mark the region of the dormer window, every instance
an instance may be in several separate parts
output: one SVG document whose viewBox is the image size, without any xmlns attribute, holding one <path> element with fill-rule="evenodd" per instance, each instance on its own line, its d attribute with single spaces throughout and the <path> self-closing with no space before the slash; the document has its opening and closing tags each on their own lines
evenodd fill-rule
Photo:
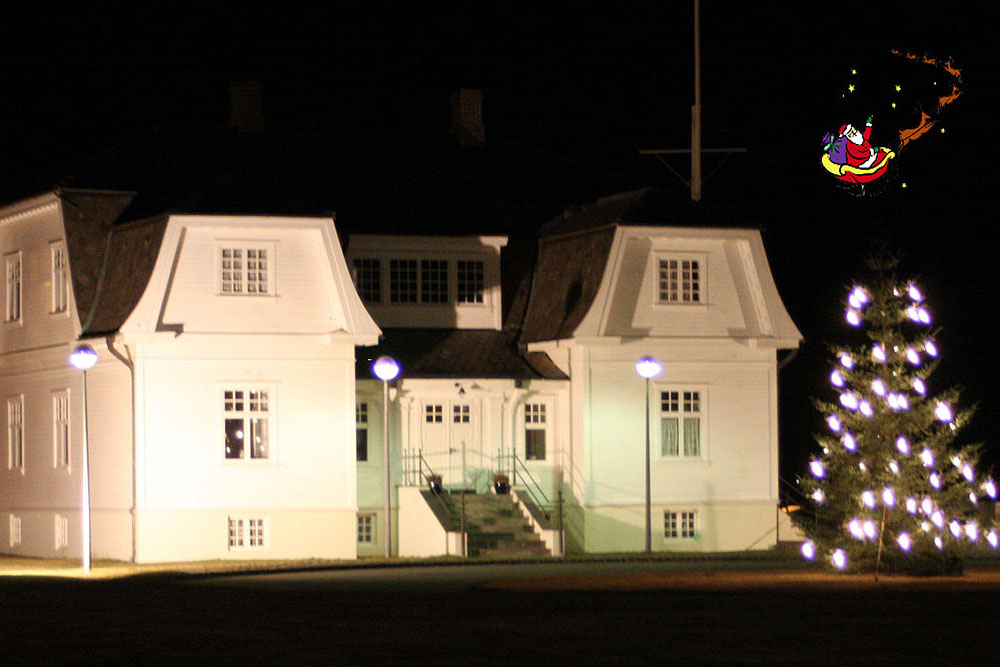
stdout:
<svg viewBox="0 0 1000 667">
<path fill-rule="evenodd" d="M 665 304 L 702 304 L 702 284 L 701 261 L 693 258 L 675 257 L 659 258 L 658 265 L 658 303 Z"/>
<path fill-rule="evenodd" d="M 225 295 L 267 295 L 271 293 L 270 284 L 271 271 L 270 266 L 271 253 L 267 247 L 228 246 L 220 248 L 220 292 Z"/>
<path fill-rule="evenodd" d="M 485 275 L 484 261 L 468 261 L 458 260 L 457 265 L 457 271 L 456 294 L 458 303 L 471 303 L 480 304 L 484 303 Z"/>
<path fill-rule="evenodd" d="M 369 258 L 358 258 L 353 260 L 353 271 L 355 284 L 361 299 L 367 303 L 381 303 L 381 279 L 380 260 Z"/>
</svg>

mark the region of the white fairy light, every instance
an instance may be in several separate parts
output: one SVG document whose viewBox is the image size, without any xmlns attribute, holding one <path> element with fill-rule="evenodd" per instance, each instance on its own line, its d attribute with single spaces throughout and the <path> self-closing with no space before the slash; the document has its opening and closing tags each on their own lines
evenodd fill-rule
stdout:
<svg viewBox="0 0 1000 667">
<path fill-rule="evenodd" d="M 941 487 L 941 479 L 940 475 L 936 472 L 931 474 L 929 479 L 930 483 L 934 488 L 939 490 Z"/>
<path fill-rule="evenodd" d="M 922 451 L 920 456 L 923 463 L 925 467 L 930 467 L 934 465 L 934 457 L 933 453 L 930 449 L 925 447 Z"/>
<path fill-rule="evenodd" d="M 962 466 L 962 462 L 961 458 L 957 455 L 953 455 L 950 460 L 953 466 L 960 469 Z"/>
<path fill-rule="evenodd" d="M 905 503 L 905 507 L 910 514 L 916 514 L 918 510 L 918 503 L 914 497 L 908 497 Z"/>
<path fill-rule="evenodd" d="M 935 510 L 930 516 L 931 521 L 936 527 L 941 528 L 944 526 L 945 520 L 943 513 L 939 510 Z"/>
<path fill-rule="evenodd" d="M 989 497 L 993 500 L 997 500 L 997 488 L 995 482 L 991 479 L 987 479 L 984 485 L 984 489 Z"/>
<path fill-rule="evenodd" d="M 883 380 L 877 377 L 871 384 L 873 392 L 880 397 L 885 395 L 887 390 L 886 386 Z"/>
<path fill-rule="evenodd" d="M 915 322 L 919 322 L 919 316 L 918 311 L 916 306 L 910 305 L 905 309 L 905 313 L 910 320 Z"/>
<path fill-rule="evenodd" d="M 921 509 L 925 515 L 931 516 L 934 510 L 933 501 L 926 495 L 921 502 Z"/>
<path fill-rule="evenodd" d="M 881 363 L 885 363 L 887 359 L 886 351 L 882 344 L 875 344 L 872 349 L 872 355 L 875 360 Z"/>
<path fill-rule="evenodd" d="M 918 394 L 922 395 L 926 395 L 926 386 L 924 382 L 920 377 L 914 378 L 912 385 L 914 389 Z"/>
<path fill-rule="evenodd" d="M 949 529 L 953 536 L 957 539 L 961 537 L 963 531 L 961 525 L 957 520 L 953 519 L 949 524 Z"/>
<path fill-rule="evenodd" d="M 978 504 L 978 499 L 975 493 L 970 491 L 968 495 L 969 500 L 971 504 L 976 505 Z"/>
<path fill-rule="evenodd" d="M 919 366 L 921 362 L 919 354 L 913 347 L 907 347 L 905 354 L 906 358 L 909 363 L 915 366 Z"/>
<path fill-rule="evenodd" d="M 863 529 L 865 536 L 869 539 L 874 539 L 877 535 L 877 531 L 876 526 L 874 521 L 868 518 L 863 524 Z"/>
<path fill-rule="evenodd" d="M 840 403 L 846 408 L 850 410 L 856 410 L 858 407 L 858 398 L 856 394 L 848 392 L 840 393 Z"/>
<path fill-rule="evenodd" d="M 839 360 L 842 366 L 848 370 L 853 369 L 854 365 L 853 359 L 848 353 L 844 352 L 839 355 Z"/>
<path fill-rule="evenodd" d="M 812 494 L 812 497 L 815 502 L 819 504 L 823 504 L 826 498 L 825 494 L 822 489 L 816 488 Z"/>
<path fill-rule="evenodd" d="M 864 540 L 864 531 L 860 519 L 855 518 L 850 521 L 848 526 L 849 532 L 853 537 L 859 540 Z"/>
<path fill-rule="evenodd" d="M 900 474 L 901 470 L 898 463 L 894 460 L 891 460 L 888 467 L 893 474 L 898 476 Z"/>
<path fill-rule="evenodd" d="M 923 300 L 923 296 L 919 289 L 915 285 L 911 283 L 908 287 L 908 294 L 911 299 L 915 302 L 919 302 Z"/>
<path fill-rule="evenodd" d="M 996 529 L 991 529 L 986 535 L 986 539 L 993 549 L 997 549 L 1000 544 L 1000 536 L 999 538 Z"/>
<path fill-rule="evenodd" d="M 802 544 L 801 548 L 801 552 L 804 558 L 808 560 L 814 560 L 816 553 L 815 548 L 815 544 L 811 541 L 807 541 Z"/>
<path fill-rule="evenodd" d="M 944 549 L 943 548 L 943 541 L 940 536 L 935 536 L 934 541 L 935 546 L 940 550 Z"/>
<path fill-rule="evenodd" d="M 812 473 L 816 478 L 821 479 L 825 476 L 825 470 L 822 462 L 818 460 L 812 460 L 810 463 L 810 469 Z"/>
<path fill-rule="evenodd" d="M 844 387 L 845 383 L 844 378 L 839 371 L 835 369 L 830 375 L 830 380 L 833 385 L 839 388 Z"/>
<path fill-rule="evenodd" d="M 890 408 L 894 410 L 898 410 L 899 406 L 897 394 L 893 393 L 889 393 L 886 400 Z"/>
<path fill-rule="evenodd" d="M 855 286 L 848 296 L 848 302 L 854 309 L 862 310 L 870 301 L 869 296 L 863 288 L 859 286 Z"/>
<path fill-rule="evenodd" d="M 923 324 L 927 325 L 931 324 L 931 317 L 928 311 L 925 308 L 921 307 L 917 309 L 918 321 Z"/>
<path fill-rule="evenodd" d="M 867 467 L 866 465 L 862 460 L 858 465 L 861 472 L 867 472 Z"/>
<path fill-rule="evenodd" d="M 942 402 L 938 402 L 935 407 L 935 414 L 938 420 L 944 422 L 951 422 L 953 419 L 953 414 L 951 408 L 946 404 Z"/>
<path fill-rule="evenodd" d="M 833 565 L 837 568 L 842 570 L 846 568 L 847 562 L 847 557 L 845 552 L 841 549 L 838 549 L 833 552 L 831 557 Z"/>
<path fill-rule="evenodd" d="M 858 407 L 859 412 L 866 417 L 872 417 L 874 413 L 873 409 L 868 401 L 863 399 L 859 402 Z"/>
<path fill-rule="evenodd" d="M 928 339 L 924 344 L 924 349 L 927 354 L 932 357 L 938 357 L 938 350 L 936 345 L 933 341 Z"/>
<path fill-rule="evenodd" d="M 860 326 L 862 322 L 861 317 L 859 312 L 853 308 L 849 308 L 846 312 L 846 319 L 849 324 L 856 327 Z"/>
<path fill-rule="evenodd" d="M 865 490 L 861 495 L 861 499 L 865 506 L 871 509 L 875 507 L 876 501 L 874 493 L 870 490 Z"/>
<path fill-rule="evenodd" d="M 851 433 L 845 433 L 842 439 L 843 446 L 849 451 L 855 452 L 857 448 L 856 441 L 854 437 Z"/>
<path fill-rule="evenodd" d="M 923 521 L 922 523 L 921 521 L 921 529 L 925 532 L 930 532 L 931 528 L 931 524 L 927 521 Z"/>
<path fill-rule="evenodd" d="M 841 429 L 841 423 L 839 419 L 836 415 L 832 414 L 827 417 L 827 423 L 830 429 L 835 432 L 839 432 Z"/>
<path fill-rule="evenodd" d="M 967 482 L 972 482 L 974 478 L 974 471 L 971 465 L 967 463 L 962 466 L 961 472 L 964 479 L 965 478 Z"/>
<path fill-rule="evenodd" d="M 893 287 L 893 288 L 892 292 L 894 296 L 898 297 L 902 296 L 902 292 L 900 291 L 898 287 Z"/>
<path fill-rule="evenodd" d="M 898 451 L 902 454 L 908 456 L 911 450 L 909 442 L 905 436 L 899 435 L 896 440 L 895 444 Z"/>
<path fill-rule="evenodd" d="M 975 521 L 970 521 L 964 526 L 966 537 L 972 542 L 977 542 L 979 535 L 979 531 L 978 526 Z"/>
<path fill-rule="evenodd" d="M 905 394 L 899 393 L 897 396 L 897 410 L 909 410 L 909 403 L 907 398 Z"/>
<path fill-rule="evenodd" d="M 912 546 L 912 542 L 910 537 L 908 533 L 904 532 L 897 535 L 897 542 L 902 550 L 908 552 Z"/>
<path fill-rule="evenodd" d="M 888 487 L 883 490 L 882 495 L 882 500 L 885 506 L 890 507 L 890 508 L 895 506 L 895 497 L 894 493 L 891 488 Z"/>
</svg>

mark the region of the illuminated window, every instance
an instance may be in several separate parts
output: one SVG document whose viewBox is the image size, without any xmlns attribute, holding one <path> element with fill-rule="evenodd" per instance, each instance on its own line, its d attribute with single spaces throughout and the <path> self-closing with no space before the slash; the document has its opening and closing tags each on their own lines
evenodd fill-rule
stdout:
<svg viewBox="0 0 1000 667">
<path fill-rule="evenodd" d="M 527 403 L 524 408 L 525 424 L 525 460 L 546 460 L 546 444 L 547 422 L 546 405 L 541 403 Z"/>
<path fill-rule="evenodd" d="M 431 404 L 429 405 L 425 405 L 425 423 L 443 423 L 443 406 L 439 404 Z"/>
<path fill-rule="evenodd" d="M 469 405 L 463 405 L 453 405 L 453 423 L 470 423 L 471 414 Z"/>
<path fill-rule="evenodd" d="M 696 537 L 698 528 L 698 517 L 697 512 L 690 511 L 686 512 L 678 512 L 666 511 L 664 514 L 664 537 L 670 539 L 691 539 Z"/>
<path fill-rule="evenodd" d="M 356 459 L 359 463 L 368 461 L 368 404 L 364 402 L 358 402 L 356 405 Z"/>
<path fill-rule="evenodd" d="M 270 255 L 268 248 L 252 247 L 223 247 L 219 249 L 220 255 L 220 288 L 223 295 L 266 295 L 270 293 L 269 278 L 271 274 L 269 263 Z"/>
<path fill-rule="evenodd" d="M 358 543 L 369 544 L 374 543 L 376 539 L 376 515 L 373 513 L 359 513 L 357 516 L 357 539 Z"/>
<path fill-rule="evenodd" d="M 225 459 L 241 460 L 250 459 L 261 460 L 270 458 L 270 391 L 262 388 L 232 388 L 223 390 L 224 416 L 224 433 Z"/>
<path fill-rule="evenodd" d="M 18 252 L 6 256 L 6 321 L 11 322 L 15 322 L 20 321 L 21 317 L 22 293 L 22 277 L 21 254 Z"/>
<path fill-rule="evenodd" d="M 57 513 L 54 517 L 54 548 L 57 550 L 61 550 L 67 548 L 68 544 L 68 518 Z"/>
<path fill-rule="evenodd" d="M 665 458 L 698 458 L 702 456 L 701 436 L 702 412 L 702 392 L 691 390 L 668 390 L 660 392 L 661 426 L 660 455 Z"/>
<path fill-rule="evenodd" d="M 261 549 L 267 546 L 266 541 L 268 532 L 265 518 L 259 517 L 228 517 L 228 542 L 230 550 Z"/>
<path fill-rule="evenodd" d="M 53 313 L 61 313 L 66 311 L 68 306 L 68 265 L 65 245 L 61 243 L 51 244 L 51 264 L 52 302 L 51 307 Z"/>
<path fill-rule="evenodd" d="M 418 264 L 417 260 L 392 259 L 390 263 L 390 303 L 416 303 L 418 299 Z"/>
<path fill-rule="evenodd" d="M 449 302 L 449 291 L 448 262 L 444 260 L 422 259 L 390 259 L 389 289 L 390 303 L 408 303 L 445 304 Z"/>
<path fill-rule="evenodd" d="M 458 303 L 484 303 L 485 280 L 484 275 L 484 261 L 466 261 L 458 260 L 457 265 L 456 299 Z"/>
<path fill-rule="evenodd" d="M 64 390 L 53 394 L 53 432 L 54 464 L 56 468 L 67 468 L 70 464 L 70 435 L 69 412 L 69 392 Z"/>
<path fill-rule="evenodd" d="M 8 445 L 8 465 L 10 469 L 24 471 L 23 397 L 7 398 L 7 423 Z"/>
<path fill-rule="evenodd" d="M 20 516 L 11 514 L 9 516 L 9 547 L 15 547 L 21 544 L 22 538 L 22 521 Z"/>
<path fill-rule="evenodd" d="M 658 266 L 658 303 L 701 303 L 702 284 L 701 267 L 700 261 L 695 259 L 671 258 L 659 259 Z"/>
<path fill-rule="evenodd" d="M 381 270 L 380 259 L 353 259 L 353 272 L 355 285 L 361 299 L 369 303 L 381 303 Z"/>
</svg>

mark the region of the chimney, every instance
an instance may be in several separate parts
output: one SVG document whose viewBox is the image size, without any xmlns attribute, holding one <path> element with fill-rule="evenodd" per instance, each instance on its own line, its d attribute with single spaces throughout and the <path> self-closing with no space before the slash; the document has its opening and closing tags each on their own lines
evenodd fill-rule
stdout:
<svg viewBox="0 0 1000 667">
<path fill-rule="evenodd" d="M 451 96 L 452 119 L 451 134 L 461 146 L 484 146 L 485 138 L 482 111 L 482 105 L 483 95 L 481 89 L 473 89 L 463 88 L 453 92 Z"/>
<path fill-rule="evenodd" d="M 230 97 L 230 115 L 228 121 L 230 127 L 242 133 L 264 133 L 264 123 L 262 107 L 262 85 L 256 81 L 236 81 L 230 83 L 229 89 Z"/>
</svg>

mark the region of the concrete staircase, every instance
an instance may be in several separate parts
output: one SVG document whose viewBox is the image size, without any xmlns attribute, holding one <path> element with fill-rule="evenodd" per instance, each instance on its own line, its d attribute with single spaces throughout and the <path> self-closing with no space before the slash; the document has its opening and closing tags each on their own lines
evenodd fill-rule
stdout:
<svg viewBox="0 0 1000 667">
<path fill-rule="evenodd" d="M 550 556 L 549 551 L 513 501 L 511 495 L 465 494 L 465 508 L 468 555 L 472 557 L 493 558 L 534 558 Z M 462 496 L 453 492 L 447 498 L 452 508 L 454 517 L 460 517 L 462 509 Z"/>
</svg>

